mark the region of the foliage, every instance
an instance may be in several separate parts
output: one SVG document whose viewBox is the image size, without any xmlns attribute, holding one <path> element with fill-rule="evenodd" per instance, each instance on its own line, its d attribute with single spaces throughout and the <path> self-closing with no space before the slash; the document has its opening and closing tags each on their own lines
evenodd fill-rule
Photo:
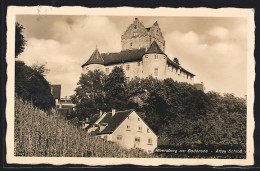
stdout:
<svg viewBox="0 0 260 171">
<path fill-rule="evenodd" d="M 126 85 L 126 79 L 125 74 L 122 68 L 118 67 L 115 67 L 110 74 L 109 74 L 107 79 L 106 80 L 104 89 L 106 93 L 106 103 L 109 109 L 113 108 L 118 110 L 122 110 L 126 109 L 127 102 Z"/>
<path fill-rule="evenodd" d="M 98 110 L 104 110 L 106 109 L 105 102 L 105 94 L 104 90 L 106 75 L 98 70 L 94 70 L 96 71 L 90 71 L 86 74 L 82 74 L 78 83 L 78 87 L 75 90 L 75 94 L 71 96 L 72 102 L 77 105 L 76 106 L 75 108 L 76 112 L 75 116 L 77 116 L 80 120 L 84 120 L 86 117 L 90 117 L 98 112 Z"/>
<path fill-rule="evenodd" d="M 206 93 L 200 90 L 198 90 L 192 85 L 185 83 L 180 83 L 170 79 L 161 80 L 151 77 L 143 79 L 137 78 L 133 79 L 127 84 L 125 84 L 125 77 L 122 69 L 117 67 L 112 72 L 104 82 L 105 103 L 102 104 L 109 109 L 114 108 L 118 110 L 121 110 L 133 108 L 142 116 L 145 121 L 159 137 L 158 145 L 176 145 L 178 146 L 196 144 L 207 145 L 218 144 L 222 145 L 239 144 L 244 147 L 246 143 L 246 100 L 243 98 L 236 97 L 232 94 L 226 94 L 222 95 L 213 91 Z"/>
<path fill-rule="evenodd" d="M 17 21 L 15 25 L 16 26 L 15 33 L 15 57 L 17 58 L 19 54 L 21 54 L 23 52 L 27 42 L 24 38 L 23 34 L 23 30 L 24 28 L 21 24 L 20 25 Z"/>
<path fill-rule="evenodd" d="M 83 130 L 78 128 L 69 122 L 55 110 L 52 110 L 48 115 L 43 111 L 35 107 L 28 102 L 15 98 L 15 117 L 14 134 L 15 132 L 14 141 L 14 147 L 15 145 L 14 154 L 15 156 L 40 157 L 135 157 L 133 158 L 139 157 L 143 158 L 152 156 L 140 149 L 135 149 L 127 150 L 123 148 L 116 143 L 92 136 L 88 134 Z"/>
<path fill-rule="evenodd" d="M 30 101 L 37 107 L 44 110 L 47 110 L 55 106 L 55 101 L 51 93 L 50 87 L 49 84 L 42 74 L 28 66 L 23 62 L 21 61 L 16 61 L 15 64 L 15 92 L 17 96 L 23 98 L 21 99 Z"/>
</svg>

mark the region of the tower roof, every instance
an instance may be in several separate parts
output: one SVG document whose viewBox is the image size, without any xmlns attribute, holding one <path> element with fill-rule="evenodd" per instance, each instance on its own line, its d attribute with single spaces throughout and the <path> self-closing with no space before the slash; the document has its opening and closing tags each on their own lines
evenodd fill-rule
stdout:
<svg viewBox="0 0 260 171">
<path fill-rule="evenodd" d="M 100 54 L 97 48 L 96 49 L 92 54 L 89 59 L 86 63 L 82 65 L 82 67 L 86 65 L 93 64 L 103 64 L 104 62 L 104 60 Z"/>
<path fill-rule="evenodd" d="M 154 53 L 159 54 L 164 54 L 165 56 L 165 54 L 160 48 L 156 42 L 157 41 L 153 41 L 153 42 L 149 48 L 146 52 L 146 54 Z"/>
</svg>

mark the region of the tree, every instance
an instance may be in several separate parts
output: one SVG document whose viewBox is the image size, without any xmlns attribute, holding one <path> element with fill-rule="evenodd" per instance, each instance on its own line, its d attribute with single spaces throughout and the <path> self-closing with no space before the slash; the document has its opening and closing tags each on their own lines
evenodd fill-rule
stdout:
<svg viewBox="0 0 260 171">
<path fill-rule="evenodd" d="M 24 27 L 20 24 L 17 22 L 16 21 L 15 38 L 15 58 L 17 58 L 19 54 L 21 54 L 23 52 L 27 42 L 24 38 L 23 33 L 23 31 Z"/>
<path fill-rule="evenodd" d="M 126 83 L 126 79 L 125 74 L 122 68 L 118 67 L 115 67 L 110 74 L 109 74 L 105 84 L 106 99 L 106 103 L 110 109 L 113 108 L 118 110 L 122 110 L 126 109 L 127 103 L 127 98 Z"/>
<path fill-rule="evenodd" d="M 15 91 L 16 95 L 24 100 L 29 101 L 31 101 L 33 105 L 39 108 L 44 110 L 48 110 L 55 106 L 55 101 L 51 93 L 51 90 L 49 84 L 42 74 L 36 70 L 33 69 L 25 64 L 24 62 L 20 61 L 16 61 L 15 64 Z"/>
<path fill-rule="evenodd" d="M 75 94 L 71 96 L 72 102 L 76 105 L 75 108 L 75 112 L 76 112 L 75 116 L 77 116 L 80 120 L 84 120 L 86 117 L 90 117 L 98 112 L 98 110 L 106 110 L 105 99 L 104 85 L 105 83 L 106 75 L 102 72 L 98 70 L 94 70 L 96 71 L 90 71 L 86 74 L 82 74 L 78 83 L 77 82 L 78 86 L 75 90 Z"/>
</svg>

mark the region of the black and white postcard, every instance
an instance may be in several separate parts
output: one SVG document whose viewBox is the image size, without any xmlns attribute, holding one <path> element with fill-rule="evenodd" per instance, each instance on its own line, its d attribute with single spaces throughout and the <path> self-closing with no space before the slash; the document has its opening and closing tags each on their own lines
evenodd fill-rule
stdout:
<svg viewBox="0 0 260 171">
<path fill-rule="evenodd" d="M 254 147 L 253 143 L 254 119 L 253 115 L 255 68 L 254 51 L 254 9 L 222 8 L 218 9 L 202 8 L 136 8 L 128 7 L 106 8 L 62 7 L 58 8 L 47 6 L 23 7 L 10 6 L 7 11 L 7 108 L 6 112 L 7 124 L 6 147 L 7 145 L 7 164 L 82 164 L 91 166 L 131 164 L 143 166 L 157 166 L 165 164 L 174 166 L 185 165 L 207 165 L 216 166 L 233 165 L 246 166 L 254 164 Z"/>
</svg>

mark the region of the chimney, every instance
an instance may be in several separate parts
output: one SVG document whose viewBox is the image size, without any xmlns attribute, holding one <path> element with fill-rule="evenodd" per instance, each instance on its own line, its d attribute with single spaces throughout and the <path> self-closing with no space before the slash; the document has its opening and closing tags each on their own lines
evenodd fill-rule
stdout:
<svg viewBox="0 0 260 171">
<path fill-rule="evenodd" d="M 102 110 L 100 110 L 100 115 L 99 115 L 101 118 L 102 114 Z"/>
<path fill-rule="evenodd" d="M 67 96 L 65 96 L 65 102 L 67 102 Z"/>
<path fill-rule="evenodd" d="M 112 116 L 114 116 L 116 112 L 116 110 L 114 109 L 112 109 Z"/>
</svg>

